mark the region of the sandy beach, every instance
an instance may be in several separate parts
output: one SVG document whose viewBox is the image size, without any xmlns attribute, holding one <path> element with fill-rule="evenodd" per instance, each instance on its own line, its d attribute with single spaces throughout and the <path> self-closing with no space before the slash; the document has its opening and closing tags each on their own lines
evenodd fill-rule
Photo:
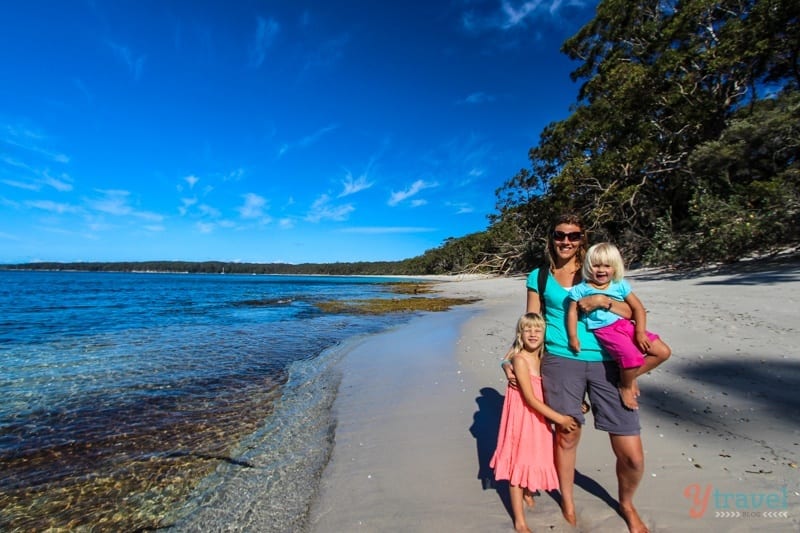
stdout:
<svg viewBox="0 0 800 533">
<path fill-rule="evenodd" d="M 753 531 L 792 532 L 800 531 L 800 398 L 799 311 L 800 307 L 800 263 L 796 259 L 741 263 L 735 267 L 678 273 L 642 270 L 629 273 L 633 288 L 648 310 L 648 328 L 660 334 L 673 350 L 672 359 L 639 381 L 642 433 L 647 468 L 635 501 L 642 517 L 652 532 L 702 531 L 737 532 Z M 343 360 L 344 377 L 334 406 L 337 422 L 334 450 L 311 509 L 309 529 L 314 532 L 388 532 L 513 531 L 505 486 L 493 482 L 487 464 L 493 451 L 506 384 L 498 363 L 511 342 L 514 325 L 525 306 L 525 277 L 444 280 L 436 285 L 442 296 L 480 297 L 481 302 L 415 318 L 408 325 L 361 340 Z M 625 523 L 617 513 L 614 460 L 606 434 L 594 429 L 590 414 L 579 446 L 576 497 L 579 524 L 572 528 L 563 519 L 554 495 L 542 493 L 527 520 L 534 531 L 571 532 L 625 532 Z"/>
</svg>

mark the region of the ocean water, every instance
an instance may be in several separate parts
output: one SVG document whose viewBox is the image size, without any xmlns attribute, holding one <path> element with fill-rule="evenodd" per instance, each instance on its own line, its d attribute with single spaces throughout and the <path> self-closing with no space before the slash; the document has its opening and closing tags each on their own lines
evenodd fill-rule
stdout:
<svg viewBox="0 0 800 533">
<path fill-rule="evenodd" d="M 15 271 L 0 271 L 0 531 L 144 531 L 167 527 L 176 530 L 248 530 L 248 524 L 225 523 L 230 506 L 252 506 L 249 515 L 260 531 L 302 531 L 309 501 L 331 449 L 334 424 L 330 409 L 340 380 L 336 363 L 350 341 L 404 322 L 408 316 L 393 314 L 379 316 L 321 313 L 315 303 L 326 300 L 403 297 L 391 292 L 386 278 L 269 276 Z"/>
</svg>

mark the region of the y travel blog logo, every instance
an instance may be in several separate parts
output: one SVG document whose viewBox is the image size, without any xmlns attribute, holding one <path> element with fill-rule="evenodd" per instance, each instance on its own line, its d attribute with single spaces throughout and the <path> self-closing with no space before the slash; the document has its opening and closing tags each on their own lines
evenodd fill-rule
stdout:
<svg viewBox="0 0 800 533">
<path fill-rule="evenodd" d="M 748 493 L 724 492 L 714 488 L 709 484 L 703 487 L 699 484 L 691 484 L 684 489 L 683 494 L 691 503 L 689 511 L 690 517 L 697 519 L 702 518 L 709 510 L 709 504 L 712 505 L 713 516 L 717 518 L 788 518 L 788 503 L 787 486 L 776 492 L 752 492 Z"/>
</svg>

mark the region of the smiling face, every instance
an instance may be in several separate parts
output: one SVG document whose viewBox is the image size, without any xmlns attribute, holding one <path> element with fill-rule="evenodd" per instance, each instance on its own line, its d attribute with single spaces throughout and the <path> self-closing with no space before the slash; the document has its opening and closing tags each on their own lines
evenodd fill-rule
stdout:
<svg viewBox="0 0 800 533">
<path fill-rule="evenodd" d="M 540 355 L 545 336 L 546 324 L 542 316 L 535 313 L 527 313 L 518 320 L 516 328 L 516 338 L 514 344 L 515 351 L 524 350 L 534 353 L 539 352 Z"/>
<path fill-rule="evenodd" d="M 585 236 L 582 227 L 574 223 L 561 223 L 556 225 L 550 237 L 550 245 L 553 256 L 552 258 L 556 267 L 560 267 L 574 261 L 580 261 L 579 257 L 575 258 L 583 248 L 585 240 Z"/>
<path fill-rule="evenodd" d="M 599 262 L 591 265 L 590 269 L 591 275 L 590 280 L 597 285 L 606 286 L 614 277 L 614 273 L 615 271 L 613 266 L 604 262 Z"/>
<path fill-rule="evenodd" d="M 529 352 L 537 352 L 541 346 L 544 340 L 544 329 L 541 327 L 533 325 L 525 325 L 519 335 L 522 345 L 525 350 Z"/>
<path fill-rule="evenodd" d="M 585 261 L 582 271 L 583 278 L 588 282 L 600 288 L 605 288 L 606 285 L 612 281 L 619 281 L 623 279 L 625 271 L 623 260 L 617 247 L 610 243 L 605 242 L 596 244 L 589 248 L 586 254 Z"/>
</svg>

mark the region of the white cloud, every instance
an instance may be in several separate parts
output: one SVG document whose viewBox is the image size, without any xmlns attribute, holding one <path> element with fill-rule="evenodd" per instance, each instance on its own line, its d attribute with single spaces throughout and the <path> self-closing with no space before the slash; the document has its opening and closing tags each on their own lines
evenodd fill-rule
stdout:
<svg viewBox="0 0 800 533">
<path fill-rule="evenodd" d="M 141 77 L 146 56 L 142 55 L 137 56 L 126 46 L 109 41 L 108 44 L 110 46 L 117 57 L 125 63 L 133 77 L 137 82 Z"/>
<path fill-rule="evenodd" d="M 117 216 L 131 216 L 146 220 L 160 222 L 165 217 L 156 213 L 136 210 L 130 205 L 128 200 L 130 195 L 129 191 L 119 190 L 97 190 L 103 197 L 88 201 L 89 207 L 96 211 Z"/>
<path fill-rule="evenodd" d="M 35 177 L 27 181 L 3 179 L 2 182 L 10 186 L 27 190 L 38 191 L 45 185 L 53 188 L 61 192 L 69 191 L 73 189 L 72 180 L 68 174 L 63 173 L 58 178 L 51 176 L 48 170 L 39 170 L 27 164 L 9 156 L 1 156 L 0 162 L 15 169 L 14 174 L 21 174 L 20 170 Z"/>
<path fill-rule="evenodd" d="M 195 225 L 198 230 L 202 233 L 210 233 L 214 230 L 215 226 L 216 225 L 212 223 L 200 222 L 198 221 Z"/>
<path fill-rule="evenodd" d="M 456 202 L 450 202 L 445 204 L 456 209 L 456 214 L 468 214 L 474 212 L 474 208 L 470 205 L 466 203 L 460 202 L 462 203 Z"/>
<path fill-rule="evenodd" d="M 244 195 L 244 204 L 238 208 L 241 217 L 247 219 L 253 219 L 263 217 L 265 217 L 264 210 L 267 205 L 266 199 L 254 193 L 248 193 Z"/>
<path fill-rule="evenodd" d="M 250 66 L 257 68 L 261 66 L 265 60 L 267 51 L 272 45 L 276 37 L 280 30 L 280 24 L 272 18 L 266 19 L 257 16 L 257 27 L 255 36 L 249 50 L 249 62 Z"/>
<path fill-rule="evenodd" d="M 217 218 L 221 216 L 221 212 L 217 209 L 213 207 L 206 204 L 199 204 L 197 207 L 201 214 L 207 216 L 214 218 Z"/>
<path fill-rule="evenodd" d="M 337 124 L 330 124 L 303 138 L 297 144 L 302 147 L 306 147 L 311 145 L 317 142 L 321 137 L 330 132 L 338 129 L 339 125 Z"/>
<path fill-rule="evenodd" d="M 544 2 L 540 1 L 527 1 L 525 2 L 517 8 L 508 0 L 502 2 L 502 10 L 505 16 L 505 21 L 503 27 L 507 29 L 518 25 L 522 22 Z M 556 2 L 556 4 L 561 3 L 557 0 Z"/>
<path fill-rule="evenodd" d="M 181 215 L 186 215 L 190 207 L 194 205 L 198 202 L 197 198 L 181 198 L 181 205 L 178 209 Z"/>
<path fill-rule="evenodd" d="M 15 180 L 9 180 L 5 179 L 1 182 L 12 187 L 25 190 L 35 191 L 39 191 L 42 187 L 38 184 L 29 182 L 23 182 Z"/>
<path fill-rule="evenodd" d="M 413 233 L 422 233 L 435 231 L 435 228 L 425 227 L 403 226 L 390 227 L 371 226 L 373 227 L 366 226 L 368 227 L 354 227 L 342 229 L 341 231 L 346 233 L 367 234 L 390 234 Z"/>
<path fill-rule="evenodd" d="M 186 177 L 185 176 L 184 180 L 189 186 L 191 190 L 199 180 L 199 178 L 193 175 L 190 175 Z"/>
<path fill-rule="evenodd" d="M 342 182 L 343 188 L 342 192 L 338 196 L 339 198 L 354 194 L 363 190 L 369 189 L 374 183 L 369 182 L 366 175 L 362 175 L 355 179 L 349 171 Z"/>
<path fill-rule="evenodd" d="M 161 214 L 145 211 L 135 211 L 132 213 L 135 217 L 150 221 L 159 222 L 165 218 Z"/>
<path fill-rule="evenodd" d="M 294 227 L 294 222 L 292 219 L 288 218 L 283 218 L 279 220 L 279 224 L 280 228 L 285 229 L 290 229 Z"/>
<path fill-rule="evenodd" d="M 36 172 L 30 166 L 14 158 L 4 155 L 0 160 L 7 165 L 16 168 L 22 169 L 31 172 Z M 13 144 L 7 141 L 5 141 L 9 144 Z"/>
<path fill-rule="evenodd" d="M 21 141 L 15 138 L 6 137 L 0 140 L 5 144 L 28 152 L 59 164 L 67 164 L 70 159 L 67 155 L 50 151 L 39 146 L 31 142 L 31 140 L 40 141 L 38 137 L 27 136 Z M 8 165 L 26 169 L 34 173 L 37 171 L 30 166 L 5 155 L 2 160 Z M 17 130 L 13 128 L 7 128 L 7 131 L 17 134 Z M 24 132 L 33 135 L 35 135 L 29 132 Z"/>
<path fill-rule="evenodd" d="M 347 219 L 350 213 L 356 209 L 350 204 L 331 205 L 330 198 L 327 194 L 322 194 L 313 204 L 311 209 L 306 217 L 307 221 L 316 223 L 325 220 L 343 221 Z"/>
<path fill-rule="evenodd" d="M 403 191 L 392 192 L 387 205 L 394 206 L 414 196 L 424 189 L 430 188 L 438 186 L 438 184 L 434 182 L 426 182 L 423 180 L 417 180 L 407 189 Z"/>
<path fill-rule="evenodd" d="M 43 180 L 45 184 L 61 192 L 65 192 L 73 190 L 73 185 L 68 181 L 71 181 L 70 177 L 66 174 L 62 174 L 60 178 L 55 178 L 46 173 L 45 174 Z"/>
<path fill-rule="evenodd" d="M 43 135 L 38 132 L 28 128 L 7 124 L 3 128 L 8 135 L 15 138 L 23 138 L 36 140 L 40 140 L 44 139 L 44 135 Z"/>
<path fill-rule="evenodd" d="M 295 143 L 293 144 L 287 143 L 283 143 L 278 150 L 278 157 L 282 156 L 290 150 L 296 147 L 306 148 L 316 143 L 325 135 L 330 132 L 334 131 L 339 128 L 339 124 L 331 124 L 321 128 L 311 134 L 305 136 Z"/>
<path fill-rule="evenodd" d="M 89 202 L 93 210 L 119 216 L 132 214 L 133 210 L 128 203 L 129 192 L 121 190 L 104 190 L 99 192 L 105 196 Z"/>
<path fill-rule="evenodd" d="M 238 168 L 231 171 L 223 177 L 223 181 L 240 181 L 245 174 L 245 168 Z"/>
<path fill-rule="evenodd" d="M 495 96 L 481 92 L 474 92 L 462 99 L 457 102 L 459 104 L 468 104 L 475 105 L 494 102 L 497 98 Z"/>
<path fill-rule="evenodd" d="M 93 232 L 107 231 L 115 228 L 115 226 L 107 223 L 103 221 L 92 221 L 87 224 L 88 229 Z"/>
<path fill-rule="evenodd" d="M 475 33 L 500 29 L 504 31 L 526 27 L 529 21 L 535 18 L 542 18 L 546 17 L 557 18 L 562 8 L 566 6 L 583 6 L 586 2 L 582 0 L 569 0 L 565 2 L 561 0 L 526 0 L 521 2 L 517 0 L 502 0 L 499 10 L 494 8 L 490 11 L 482 10 L 480 5 L 473 5 L 471 10 L 462 13 L 461 22 L 465 30 Z"/>
<path fill-rule="evenodd" d="M 59 214 L 70 213 L 77 213 L 81 211 L 79 207 L 69 204 L 55 202 L 46 200 L 40 201 L 32 201 L 26 202 L 26 205 L 39 209 Z"/>
</svg>

